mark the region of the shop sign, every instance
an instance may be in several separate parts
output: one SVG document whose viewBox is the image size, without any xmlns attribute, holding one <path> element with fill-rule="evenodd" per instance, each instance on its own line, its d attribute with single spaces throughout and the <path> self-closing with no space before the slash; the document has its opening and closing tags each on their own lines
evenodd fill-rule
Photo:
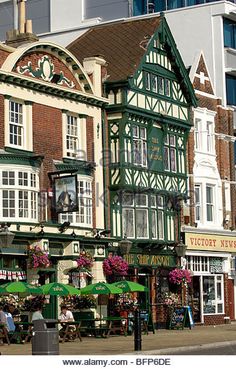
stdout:
<svg viewBox="0 0 236 369">
<path fill-rule="evenodd" d="M 170 255 L 155 255 L 135 254 L 127 254 L 123 257 L 128 263 L 130 265 L 134 265 L 143 266 L 143 265 L 156 267 L 160 266 L 167 267 L 172 267 L 176 265 L 176 261 L 174 256 Z"/>
<path fill-rule="evenodd" d="M 232 252 L 236 252 L 236 239 L 235 237 L 206 234 L 189 233 L 185 233 L 185 244 L 187 245 L 188 249 L 195 250 L 200 250 L 204 251 L 206 250 L 210 251 L 214 250 L 215 251 Z"/>
</svg>

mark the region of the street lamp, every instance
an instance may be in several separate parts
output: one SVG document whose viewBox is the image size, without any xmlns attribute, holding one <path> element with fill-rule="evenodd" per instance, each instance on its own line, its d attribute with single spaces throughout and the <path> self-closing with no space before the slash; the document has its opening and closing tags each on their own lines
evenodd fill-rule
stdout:
<svg viewBox="0 0 236 369">
<path fill-rule="evenodd" d="M 175 249 L 177 256 L 181 257 L 185 257 L 186 253 L 187 246 L 184 244 L 182 238 L 181 238 L 179 243 L 175 246 Z"/>
<path fill-rule="evenodd" d="M 4 224 L 1 224 L 0 235 L 0 247 L 10 247 L 12 244 L 13 240 L 15 236 L 15 234 L 9 231 L 8 226 L 5 222 Z"/>
<path fill-rule="evenodd" d="M 125 235 L 123 240 L 119 241 L 119 252 L 120 250 L 121 255 L 128 254 L 129 254 L 130 250 L 132 246 L 132 242 L 129 240 L 128 240 L 126 235 Z"/>
</svg>

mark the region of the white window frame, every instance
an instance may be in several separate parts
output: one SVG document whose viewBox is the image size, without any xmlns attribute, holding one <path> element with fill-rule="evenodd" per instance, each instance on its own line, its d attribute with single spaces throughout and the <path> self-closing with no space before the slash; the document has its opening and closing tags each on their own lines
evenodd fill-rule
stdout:
<svg viewBox="0 0 236 369">
<path fill-rule="evenodd" d="M 93 190 L 92 183 L 93 179 L 91 176 L 87 176 L 78 174 L 77 176 L 78 190 L 78 196 L 79 210 L 76 212 L 63 213 L 59 214 L 59 222 L 63 223 L 65 221 L 70 221 L 71 225 L 85 227 L 92 228 L 93 224 Z M 80 185 L 81 181 L 83 184 L 83 186 Z M 82 192 L 82 188 L 85 189 Z"/>
<path fill-rule="evenodd" d="M 32 123 L 32 108 L 31 104 L 27 104 L 23 101 L 13 97 L 9 99 L 5 99 L 4 103 L 5 113 L 4 117 L 5 119 L 5 146 L 11 147 L 22 150 L 33 151 Z M 19 124 L 10 119 L 11 115 L 11 111 L 10 106 L 14 104 L 15 105 L 19 105 L 22 107 L 22 111 L 21 115 L 22 119 L 22 124 Z M 17 143 L 11 142 L 11 126 L 14 126 L 22 131 L 21 143 Z"/>
<path fill-rule="evenodd" d="M 194 142 L 195 150 L 200 150 L 201 148 L 201 132 L 202 120 L 199 118 L 195 117 L 194 132 Z"/>
<path fill-rule="evenodd" d="M 215 315 L 224 314 L 225 307 L 224 304 L 224 283 L 223 274 L 209 274 L 211 275 L 207 275 L 201 276 L 202 280 L 202 298 L 203 316 L 211 315 Z M 215 312 L 208 312 L 210 313 L 204 312 L 204 278 L 214 278 L 214 283 L 215 297 L 217 297 L 213 300 L 211 301 L 215 301 Z M 221 299 L 218 299 L 217 294 L 217 284 L 219 284 L 219 280 L 220 280 L 221 294 Z M 219 312 L 218 307 L 219 304 L 223 305 L 222 306 L 222 311 Z"/>
<path fill-rule="evenodd" d="M 139 166 L 143 167 L 147 167 L 147 131 L 146 127 L 142 127 L 138 125 L 134 124 L 132 127 L 133 147 L 133 164 Z M 143 136 L 142 132 L 143 133 L 145 134 Z M 135 131 L 136 128 L 136 133 Z"/>
<path fill-rule="evenodd" d="M 207 119 L 206 124 L 206 133 L 207 131 L 206 140 L 206 150 L 208 153 L 212 153 L 214 152 L 213 147 L 214 149 L 214 136 L 213 127 L 214 129 L 213 123 L 212 121 L 208 121 Z"/>
<path fill-rule="evenodd" d="M 194 185 L 195 197 L 195 221 L 197 222 L 201 222 L 202 218 L 201 210 L 202 208 L 202 193 L 201 195 L 202 188 L 201 184 L 196 184 Z M 197 201 L 196 194 L 198 192 L 199 201 Z M 198 211 L 199 217 L 197 217 L 197 209 Z"/>
<path fill-rule="evenodd" d="M 63 157 L 80 160 L 85 161 L 87 160 L 87 149 L 86 126 L 86 118 L 81 118 L 78 114 L 71 112 L 63 112 L 62 115 L 62 137 L 63 143 L 62 141 L 63 151 Z M 76 134 L 68 134 L 68 122 L 69 118 L 77 120 L 77 140 L 76 138 Z M 69 138 L 73 139 L 76 144 L 75 148 L 73 149 L 67 148 L 68 137 Z"/>
<path fill-rule="evenodd" d="M 173 133 L 168 133 L 165 138 L 164 145 L 164 164 L 166 160 L 166 164 L 168 164 L 164 168 L 165 171 L 169 171 L 173 173 L 176 173 L 177 171 L 177 155 L 176 142 L 177 138 L 176 135 L 172 134 Z M 175 139 L 174 140 L 174 142 L 171 142 L 171 138 Z"/>
<path fill-rule="evenodd" d="M 10 220 L 24 222 L 38 222 L 39 218 L 39 170 L 28 166 L 14 166 L 14 170 L 9 168 L 9 165 L 0 165 L 0 216 L 2 220 L 8 221 Z M 14 173 L 14 181 L 12 176 L 10 177 L 5 173 Z M 22 182 L 22 177 L 24 178 Z"/>
<path fill-rule="evenodd" d="M 215 222 L 214 221 L 214 217 L 215 201 L 215 186 L 211 184 L 206 184 L 205 190 L 206 202 L 206 222 L 211 223 Z M 207 188 L 211 189 L 211 202 L 208 202 L 207 197 Z M 211 210 L 212 219 L 208 219 L 208 210 L 209 206 Z"/>
</svg>

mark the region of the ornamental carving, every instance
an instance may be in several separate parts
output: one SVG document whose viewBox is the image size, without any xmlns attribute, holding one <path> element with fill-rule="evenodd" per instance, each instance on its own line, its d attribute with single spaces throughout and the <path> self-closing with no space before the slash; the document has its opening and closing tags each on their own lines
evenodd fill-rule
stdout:
<svg viewBox="0 0 236 369">
<path fill-rule="evenodd" d="M 57 85 L 61 85 L 66 84 L 69 88 L 74 88 L 75 86 L 74 82 L 69 80 L 67 77 L 65 77 L 63 72 L 61 70 L 59 73 L 55 73 L 54 70 L 54 65 L 51 59 L 46 55 L 45 55 L 40 59 L 38 61 L 38 68 L 33 69 L 31 61 L 29 61 L 27 65 L 23 66 L 19 66 L 17 67 L 17 71 L 21 74 L 26 74 L 26 73 L 33 77 L 38 78 L 42 78 L 44 81 L 56 83 Z"/>
</svg>

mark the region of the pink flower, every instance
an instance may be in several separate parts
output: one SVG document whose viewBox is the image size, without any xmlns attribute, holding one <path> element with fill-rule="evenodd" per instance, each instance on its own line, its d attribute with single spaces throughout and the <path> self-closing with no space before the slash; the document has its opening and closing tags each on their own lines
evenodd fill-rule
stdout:
<svg viewBox="0 0 236 369">
<path fill-rule="evenodd" d="M 189 270 L 183 269 L 177 269 L 177 268 L 173 270 L 169 273 L 169 279 L 171 283 L 179 285 L 182 283 L 187 284 L 191 283 L 191 274 Z"/>
<path fill-rule="evenodd" d="M 103 260 L 103 270 L 105 275 L 111 275 L 116 274 L 123 275 L 127 275 L 128 271 L 128 263 L 120 256 L 113 256 Z"/>
<path fill-rule="evenodd" d="M 36 247 L 31 247 L 29 250 L 29 267 L 31 268 L 35 268 L 44 267 L 42 268 L 49 267 L 51 264 L 49 259 L 49 255 L 47 252 L 43 252 L 39 246 L 34 246 Z"/>
<path fill-rule="evenodd" d="M 76 260 L 78 268 L 82 268 L 91 269 L 93 265 L 93 260 L 92 256 L 88 252 L 82 251 L 80 254 L 79 258 Z"/>
</svg>

